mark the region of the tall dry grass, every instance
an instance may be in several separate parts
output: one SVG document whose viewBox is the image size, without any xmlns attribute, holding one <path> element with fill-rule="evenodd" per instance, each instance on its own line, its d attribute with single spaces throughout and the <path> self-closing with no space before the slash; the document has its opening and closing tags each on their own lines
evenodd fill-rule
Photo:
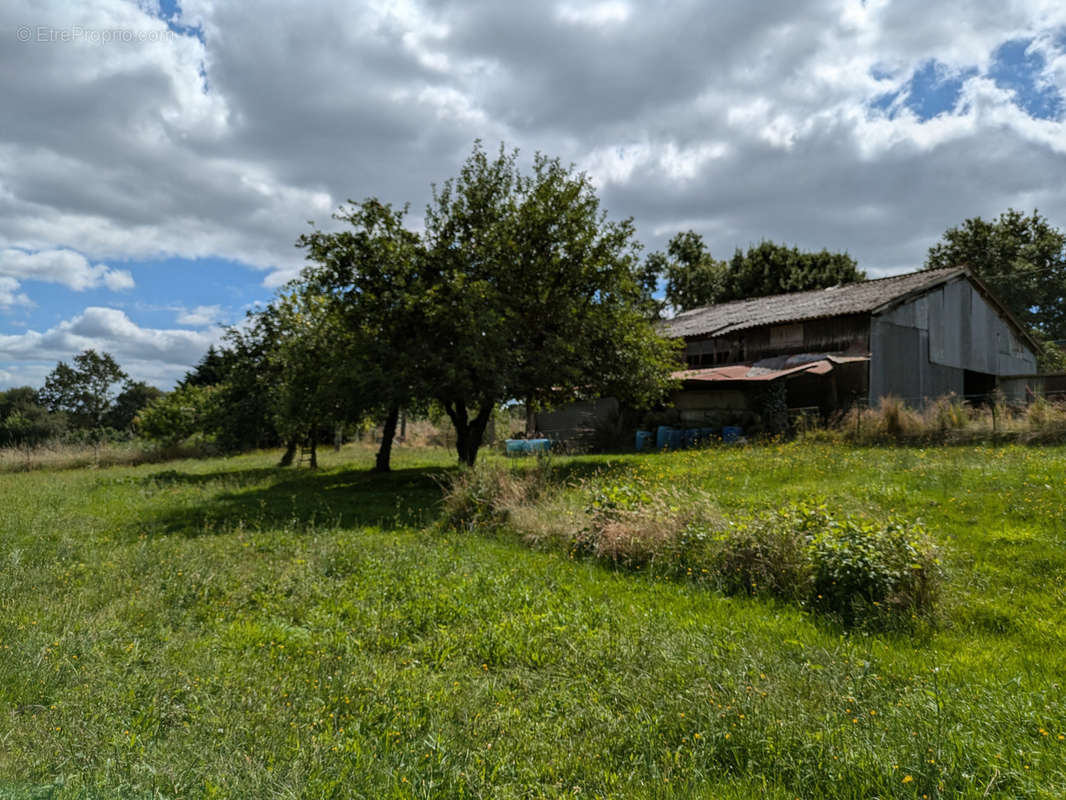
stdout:
<svg viewBox="0 0 1066 800">
<path fill-rule="evenodd" d="M 52 441 L 33 447 L 16 447 L 0 448 L 0 472 L 13 472 L 46 469 L 58 470 L 118 466 L 131 466 L 147 463 L 156 463 L 171 460 L 204 456 L 209 454 L 203 446 L 181 446 L 159 447 L 136 441 L 116 443 L 102 443 L 98 445 L 74 444 Z"/>
<path fill-rule="evenodd" d="M 920 409 L 912 407 L 896 397 L 885 397 L 878 408 L 853 407 L 834 418 L 826 428 L 799 432 L 802 439 L 814 441 L 845 442 L 856 444 L 962 444 L 988 441 L 1030 443 L 1057 443 L 1066 441 L 1066 401 L 1038 398 L 1027 405 L 1009 404 L 1000 399 L 976 407 L 953 395 L 947 395 L 928 402 Z"/>
</svg>

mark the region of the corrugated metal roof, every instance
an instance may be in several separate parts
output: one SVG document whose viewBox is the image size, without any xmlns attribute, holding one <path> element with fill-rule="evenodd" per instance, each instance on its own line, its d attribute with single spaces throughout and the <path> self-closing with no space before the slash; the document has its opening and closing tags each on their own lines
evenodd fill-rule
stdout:
<svg viewBox="0 0 1066 800">
<path fill-rule="evenodd" d="M 962 268 L 923 271 L 823 289 L 740 300 L 686 311 L 662 323 L 663 334 L 670 337 L 687 337 L 711 334 L 722 335 L 760 326 L 871 312 L 904 296 L 930 288 L 966 272 Z"/>
</svg>

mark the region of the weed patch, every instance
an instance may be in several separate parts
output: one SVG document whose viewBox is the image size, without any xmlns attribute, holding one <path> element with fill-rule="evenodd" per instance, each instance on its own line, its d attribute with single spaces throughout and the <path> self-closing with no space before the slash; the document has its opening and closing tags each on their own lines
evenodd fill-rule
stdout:
<svg viewBox="0 0 1066 800">
<path fill-rule="evenodd" d="M 525 470 L 490 465 L 460 472 L 445 489 L 443 527 L 464 530 L 508 528 L 532 543 L 549 540 L 566 548 L 571 556 L 602 560 L 616 566 L 711 583 L 725 593 L 778 597 L 833 616 L 849 627 L 859 624 L 891 625 L 931 616 L 939 593 L 941 574 L 937 550 L 923 528 L 894 517 L 885 522 L 831 512 L 825 505 L 801 503 L 750 518 L 726 519 L 707 492 L 652 486 L 640 481 L 584 483 L 574 489 L 586 498 L 582 520 L 571 513 L 562 519 L 556 497 L 568 489 L 553 482 L 550 466 L 543 464 Z"/>
</svg>

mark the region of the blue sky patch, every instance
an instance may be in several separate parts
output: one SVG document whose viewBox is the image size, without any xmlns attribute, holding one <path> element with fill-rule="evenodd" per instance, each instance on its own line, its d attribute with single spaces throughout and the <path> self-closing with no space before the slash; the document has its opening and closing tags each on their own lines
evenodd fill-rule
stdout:
<svg viewBox="0 0 1066 800">
<path fill-rule="evenodd" d="M 115 291 L 102 287 L 78 291 L 59 284 L 23 279 L 19 291 L 29 296 L 35 307 L 14 307 L 0 314 L 0 335 L 21 333 L 28 328 L 42 332 L 72 318 L 91 305 L 121 309 L 139 326 L 164 329 L 201 328 L 205 325 L 182 322 L 181 317 L 201 306 L 218 306 L 218 315 L 212 315 L 212 321 L 228 325 L 239 321 L 252 303 L 270 301 L 275 292 L 263 286 L 262 282 L 267 273 L 230 260 L 210 258 L 196 260 L 175 258 L 139 262 L 109 261 L 108 265 L 131 273 L 137 285 L 133 290 Z"/>
<path fill-rule="evenodd" d="M 986 74 L 999 87 L 1013 92 L 1016 104 L 1033 118 L 1053 120 L 1061 119 L 1066 106 L 1063 96 L 1056 87 L 1043 81 L 1041 77 L 1047 65 L 1045 57 L 1040 51 L 1032 48 L 1033 39 L 1016 39 L 1001 44 L 992 54 L 991 66 Z M 923 122 L 942 114 L 956 112 L 964 81 L 978 74 L 977 68 L 954 70 L 935 59 L 929 59 L 918 67 L 907 82 L 897 90 L 879 94 L 868 102 L 868 106 L 893 118 L 902 107 L 908 108 Z M 878 80 L 892 79 L 892 72 L 877 66 L 870 75 Z M 1066 29 L 1057 34 L 1055 46 L 1066 50 Z"/>
<path fill-rule="evenodd" d="M 1046 60 L 1043 54 L 1030 48 L 1033 40 L 1019 39 L 1004 43 L 993 53 L 993 61 L 988 73 L 998 87 L 1013 91 L 1018 105 L 1034 118 L 1045 119 L 1058 119 L 1063 109 L 1063 98 L 1054 86 L 1042 84 L 1039 79 L 1046 66 Z"/>
<path fill-rule="evenodd" d="M 168 28 L 176 33 L 185 36 L 194 36 L 204 43 L 204 36 L 201 28 L 179 24 L 176 20 L 181 15 L 181 3 L 177 0 L 159 0 L 160 18 L 167 23 Z"/>
<path fill-rule="evenodd" d="M 942 113 L 951 112 L 956 108 L 964 81 L 977 74 L 977 70 L 973 68 L 959 72 L 952 71 L 945 65 L 935 60 L 931 60 L 924 63 L 914 74 L 908 84 L 908 97 L 905 103 L 923 122 Z"/>
<path fill-rule="evenodd" d="M 964 81 L 978 73 L 975 69 L 960 71 L 951 70 L 948 66 L 933 58 L 922 63 L 907 82 L 897 91 L 880 94 L 869 103 L 870 107 L 887 113 L 892 118 L 901 98 L 903 107 L 908 108 L 923 122 L 943 113 L 950 113 L 956 109 Z M 889 75 L 880 69 L 870 73 L 876 78 L 882 79 Z"/>
</svg>

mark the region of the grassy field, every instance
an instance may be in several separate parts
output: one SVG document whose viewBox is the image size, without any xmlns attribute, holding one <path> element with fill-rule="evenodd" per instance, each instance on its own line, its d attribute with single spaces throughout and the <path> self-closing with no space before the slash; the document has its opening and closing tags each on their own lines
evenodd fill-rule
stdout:
<svg viewBox="0 0 1066 800">
<path fill-rule="evenodd" d="M 399 450 L 391 476 L 370 475 L 371 454 L 355 449 L 325 454 L 319 472 L 274 469 L 275 454 L 125 467 L 0 475 L 0 797 L 487 797 L 1056 798 L 1066 795 L 1066 449 L 1021 447 L 879 448 L 794 444 L 659 455 L 582 457 L 557 464 L 590 482 L 633 478 L 679 491 L 708 491 L 725 514 L 740 517 L 814 495 L 845 511 L 920 519 L 943 549 L 947 578 L 937 625 L 906 634 L 848 631 L 788 603 L 721 595 L 695 583 L 650 576 L 523 545 L 513 536 L 437 532 L 442 478 L 452 467 L 444 450 Z"/>
</svg>

